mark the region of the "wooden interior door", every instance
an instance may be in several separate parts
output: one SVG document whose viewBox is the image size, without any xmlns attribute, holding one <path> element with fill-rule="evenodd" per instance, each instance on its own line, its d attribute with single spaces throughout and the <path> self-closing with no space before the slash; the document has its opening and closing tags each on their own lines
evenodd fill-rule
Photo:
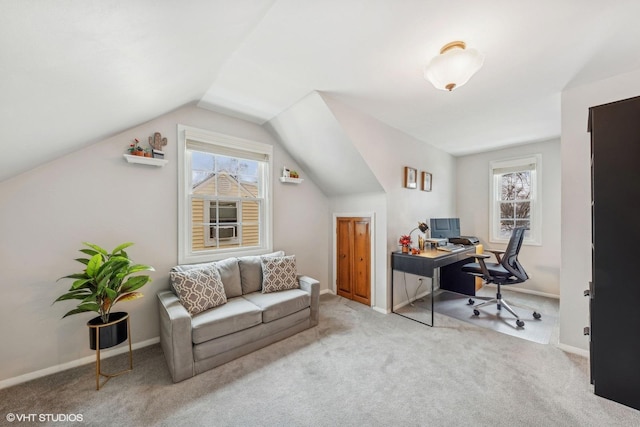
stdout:
<svg viewBox="0 0 640 427">
<path fill-rule="evenodd" d="M 371 289 L 370 270 L 371 266 L 370 253 L 370 218 L 364 217 L 338 217 L 337 222 L 337 258 L 336 262 L 337 270 L 337 295 L 368 305 L 371 305 Z"/>
</svg>

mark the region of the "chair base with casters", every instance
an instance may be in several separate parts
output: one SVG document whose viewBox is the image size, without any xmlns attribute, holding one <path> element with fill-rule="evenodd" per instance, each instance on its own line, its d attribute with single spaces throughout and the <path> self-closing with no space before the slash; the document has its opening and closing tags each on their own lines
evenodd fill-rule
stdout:
<svg viewBox="0 0 640 427">
<path fill-rule="evenodd" d="M 498 310 L 501 311 L 502 307 L 503 307 L 516 318 L 516 325 L 519 327 L 524 327 L 525 323 L 520 317 L 502 297 L 499 284 L 497 284 L 497 292 L 496 297 L 475 305 L 475 301 L 470 297 L 468 301 L 468 305 L 473 305 L 473 314 L 478 317 L 480 314 L 479 308 L 489 305 L 496 304 Z M 534 319 L 538 320 L 541 319 L 541 314 L 534 310 L 533 315 Z M 511 304 L 515 306 L 520 306 L 513 303 Z"/>
<path fill-rule="evenodd" d="M 490 258 L 490 255 L 482 254 L 475 254 L 474 256 L 478 262 L 466 264 L 462 267 L 462 271 L 475 276 L 481 277 L 485 283 L 494 283 L 497 287 L 496 297 L 478 304 L 473 307 L 473 312 L 476 317 L 481 313 L 477 309 L 491 304 L 496 304 L 498 310 L 501 311 L 503 307 L 516 318 L 516 325 L 519 327 L 524 327 L 524 322 L 505 300 L 502 298 L 501 289 L 501 285 L 509 285 L 523 282 L 529 278 L 524 269 L 518 260 L 518 255 L 523 241 L 526 228 L 522 227 L 517 227 L 513 231 L 506 250 L 486 250 L 493 253 L 498 263 L 485 262 L 485 259 Z M 537 311 L 533 311 L 533 315 L 534 319 L 538 320 L 542 317 Z M 473 306 L 474 300 L 470 298 L 468 304 Z"/>
</svg>

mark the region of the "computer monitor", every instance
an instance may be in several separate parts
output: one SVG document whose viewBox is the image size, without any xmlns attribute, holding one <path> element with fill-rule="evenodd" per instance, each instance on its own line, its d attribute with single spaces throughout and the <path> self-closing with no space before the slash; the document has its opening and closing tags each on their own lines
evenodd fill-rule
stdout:
<svg viewBox="0 0 640 427">
<path fill-rule="evenodd" d="M 431 238 L 443 238 L 460 237 L 460 222 L 459 218 L 431 218 L 430 221 Z"/>
</svg>

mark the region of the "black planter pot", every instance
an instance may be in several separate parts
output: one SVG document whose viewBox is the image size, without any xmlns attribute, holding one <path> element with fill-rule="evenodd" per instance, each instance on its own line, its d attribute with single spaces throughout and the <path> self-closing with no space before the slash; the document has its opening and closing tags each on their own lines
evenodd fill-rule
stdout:
<svg viewBox="0 0 640 427">
<path fill-rule="evenodd" d="M 99 341 L 100 349 L 110 348 L 123 342 L 128 339 L 128 313 L 124 312 L 118 312 L 114 313 L 110 313 L 108 322 L 104 323 L 100 316 L 91 319 L 87 324 L 89 328 L 90 349 L 96 350 L 96 345 L 97 331 L 99 331 Z"/>
</svg>

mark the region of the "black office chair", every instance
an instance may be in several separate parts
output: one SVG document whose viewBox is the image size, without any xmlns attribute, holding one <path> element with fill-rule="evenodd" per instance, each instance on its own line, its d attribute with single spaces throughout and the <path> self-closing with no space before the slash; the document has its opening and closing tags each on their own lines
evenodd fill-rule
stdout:
<svg viewBox="0 0 640 427">
<path fill-rule="evenodd" d="M 473 307 L 473 312 L 477 317 L 480 313 L 477 308 L 496 303 L 498 311 L 503 307 L 513 315 L 516 319 L 516 326 L 523 327 L 524 323 L 512 308 L 502 299 L 501 290 L 501 285 L 510 285 L 524 282 L 529 278 L 524 269 L 518 260 L 518 255 L 523 241 L 526 228 L 522 227 L 517 227 L 513 231 L 507 247 L 505 251 L 495 250 L 487 250 L 495 255 L 498 262 L 496 263 L 485 262 L 485 259 L 490 258 L 490 255 L 482 254 L 478 254 L 474 255 L 478 262 L 466 264 L 462 267 L 462 271 L 477 276 L 482 277 L 486 283 L 495 283 L 497 287 L 497 294 L 495 298 L 483 302 Z M 533 315 L 534 319 L 540 319 L 541 315 L 534 310 Z M 469 299 L 469 305 L 474 305 L 474 299 Z"/>
</svg>

